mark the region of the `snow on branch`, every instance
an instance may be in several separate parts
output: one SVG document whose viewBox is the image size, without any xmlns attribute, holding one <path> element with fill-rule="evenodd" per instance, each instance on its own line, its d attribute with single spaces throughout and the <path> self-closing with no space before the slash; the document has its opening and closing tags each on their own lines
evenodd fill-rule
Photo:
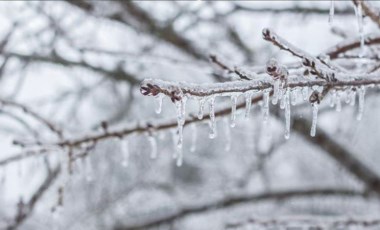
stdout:
<svg viewBox="0 0 380 230">
<path fill-rule="evenodd" d="M 214 96 L 232 96 L 237 93 L 244 93 L 249 91 L 260 92 L 266 89 L 270 89 L 274 88 L 274 81 L 267 78 L 262 80 L 236 81 L 222 83 L 200 84 L 196 84 L 184 82 L 173 82 L 154 79 L 145 79 L 141 84 L 140 90 L 143 95 L 148 96 L 158 96 L 159 94 L 163 94 L 169 97 L 173 102 L 182 100 L 185 97 L 197 99 L 198 98 Z M 356 78 L 352 80 L 330 82 L 321 80 L 301 81 L 295 81 L 298 79 L 288 82 L 286 87 L 288 88 L 322 86 L 323 87 L 336 88 L 354 86 L 362 86 L 380 84 L 380 79 L 373 77 L 370 75 L 364 75 L 362 78 L 354 76 L 346 76 L 348 78 Z"/>
<path fill-rule="evenodd" d="M 310 72 L 314 75 L 316 75 L 321 78 L 327 80 L 332 81 L 336 80 L 334 74 L 331 70 L 326 68 L 326 63 L 324 66 L 321 62 L 321 61 L 309 54 L 307 52 L 300 49 L 290 43 L 283 38 L 278 35 L 270 29 L 266 28 L 262 32 L 264 40 L 271 42 L 273 44 L 281 49 L 286 51 L 297 57 L 302 59 L 302 62 L 304 66 L 310 68 L 311 70 Z"/>
</svg>

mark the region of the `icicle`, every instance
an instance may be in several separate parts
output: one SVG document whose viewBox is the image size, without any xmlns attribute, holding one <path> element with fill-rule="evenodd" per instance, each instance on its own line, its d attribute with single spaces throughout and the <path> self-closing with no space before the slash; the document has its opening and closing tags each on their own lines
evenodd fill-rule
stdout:
<svg viewBox="0 0 380 230">
<path fill-rule="evenodd" d="M 202 98 L 200 99 L 199 100 L 199 105 L 198 118 L 199 120 L 203 119 L 203 115 L 205 100 L 206 99 Z"/>
<path fill-rule="evenodd" d="M 229 123 L 228 119 L 225 119 L 225 124 L 226 122 L 225 129 L 225 136 L 226 140 L 225 145 L 225 151 L 228 152 L 230 151 L 231 147 L 231 132 Z"/>
<path fill-rule="evenodd" d="M 273 88 L 274 88 L 272 100 L 272 104 L 275 105 L 278 103 L 280 88 L 281 81 L 282 80 L 278 79 L 274 81 L 274 85 Z"/>
<path fill-rule="evenodd" d="M 351 95 L 350 104 L 351 106 L 355 106 L 356 102 L 356 89 L 354 91 L 353 89 Z"/>
<path fill-rule="evenodd" d="M 341 112 L 342 108 L 341 98 L 341 94 L 339 91 L 336 96 L 336 110 L 337 112 Z"/>
<path fill-rule="evenodd" d="M 181 167 L 183 163 L 183 149 L 181 148 L 177 148 L 177 159 L 176 163 L 177 167 Z"/>
<path fill-rule="evenodd" d="M 248 92 L 245 93 L 245 99 L 246 103 L 245 112 L 245 118 L 249 118 L 251 108 L 252 104 L 252 95 L 253 93 L 248 91 Z"/>
<path fill-rule="evenodd" d="M 303 87 L 302 89 L 302 93 L 303 99 L 304 101 L 308 100 L 309 94 L 309 88 L 307 87 Z"/>
<path fill-rule="evenodd" d="M 335 106 L 337 98 L 337 95 L 335 90 L 334 89 L 331 93 L 330 91 L 330 106 L 331 108 Z"/>
<path fill-rule="evenodd" d="M 345 98 L 345 102 L 346 104 L 350 104 L 351 103 L 352 95 L 351 97 L 352 93 L 352 89 L 348 89 L 350 90 L 346 91 Z"/>
<path fill-rule="evenodd" d="M 125 139 L 121 141 L 120 145 L 121 145 L 122 162 L 122 166 L 124 167 L 128 167 L 129 161 L 129 143 L 128 139 L 125 138 Z"/>
<path fill-rule="evenodd" d="M 297 100 L 298 92 L 299 92 L 298 88 L 296 88 L 292 90 L 291 93 L 291 105 L 295 106 L 297 104 Z"/>
<path fill-rule="evenodd" d="M 265 123 L 268 119 L 269 115 L 269 91 L 267 90 L 265 90 L 263 94 L 263 115 L 264 121 Z"/>
<path fill-rule="evenodd" d="M 149 144 L 150 142 L 151 152 L 150 156 L 152 159 L 156 159 L 157 157 L 157 143 L 155 137 L 151 135 L 149 135 L 148 138 Z"/>
<path fill-rule="evenodd" d="M 363 86 L 361 86 L 358 92 L 359 99 L 358 102 L 358 112 L 357 119 L 359 122 L 362 118 L 364 110 L 365 98 L 365 87 Z"/>
<path fill-rule="evenodd" d="M 163 94 L 158 94 L 155 98 L 156 105 L 155 112 L 158 114 L 160 114 L 162 110 L 162 104 L 164 96 Z"/>
<path fill-rule="evenodd" d="M 171 130 L 172 135 L 172 139 L 174 148 L 173 155 L 172 154 L 173 159 L 176 159 L 178 155 L 178 150 L 177 145 L 178 141 L 177 139 L 178 135 L 177 134 L 177 130 L 175 129 L 173 130 Z"/>
<path fill-rule="evenodd" d="M 178 148 L 182 148 L 183 142 L 183 128 L 185 121 L 185 111 L 186 103 L 187 99 L 185 97 L 181 100 L 175 103 L 177 110 L 177 133 L 178 137 L 177 142 L 177 146 Z"/>
<path fill-rule="evenodd" d="M 210 125 L 210 129 L 209 138 L 213 139 L 214 138 L 216 137 L 216 129 L 215 112 L 215 98 L 213 95 L 209 100 L 209 107 Z"/>
<path fill-rule="evenodd" d="M 332 25 L 333 21 L 335 8 L 334 4 L 334 0 L 331 0 L 330 5 L 329 18 L 329 22 L 330 26 Z"/>
<path fill-rule="evenodd" d="M 285 109 L 286 95 L 288 92 L 286 91 L 288 90 L 284 91 L 280 102 L 280 107 L 281 109 Z"/>
<path fill-rule="evenodd" d="M 159 132 L 158 134 L 158 138 L 161 142 L 162 141 L 165 139 L 165 132 Z"/>
<path fill-rule="evenodd" d="M 360 38 L 360 43 L 362 51 L 363 51 L 364 47 L 364 38 L 363 21 L 363 17 L 362 6 L 361 1 L 358 1 L 358 5 L 356 7 L 356 5 L 354 6 L 355 10 L 356 17 L 357 19 L 359 32 Z"/>
<path fill-rule="evenodd" d="M 310 134 L 310 136 L 314 137 L 316 133 L 317 122 L 318 116 L 318 103 L 313 103 L 312 106 L 313 110 L 312 108 L 312 124 Z"/>
<path fill-rule="evenodd" d="M 289 139 L 290 135 L 290 103 L 289 93 L 289 89 L 287 89 L 285 95 L 284 94 L 285 108 L 285 139 Z"/>
<path fill-rule="evenodd" d="M 197 134 L 197 128 L 195 124 L 191 124 L 190 126 L 192 134 L 191 145 L 190 151 L 193 152 L 197 151 L 196 150 Z"/>
<path fill-rule="evenodd" d="M 237 100 L 238 96 L 236 95 L 234 95 L 232 96 L 231 97 L 232 106 L 231 111 L 231 121 L 230 125 L 232 128 L 235 127 L 236 123 L 235 124 L 236 120 L 236 112 Z"/>
</svg>

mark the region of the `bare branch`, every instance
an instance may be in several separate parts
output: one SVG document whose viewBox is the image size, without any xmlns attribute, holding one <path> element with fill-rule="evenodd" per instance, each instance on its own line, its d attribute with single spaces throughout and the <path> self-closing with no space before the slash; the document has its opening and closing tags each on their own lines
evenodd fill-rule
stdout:
<svg viewBox="0 0 380 230">
<path fill-rule="evenodd" d="M 219 210 L 229 208 L 235 206 L 235 205 L 251 203 L 267 200 L 280 200 L 289 199 L 297 197 L 316 197 L 333 196 L 356 197 L 362 197 L 366 195 L 362 193 L 357 191 L 342 189 L 328 188 L 324 189 L 314 188 L 312 189 L 305 189 L 285 191 L 272 192 L 259 194 L 252 194 L 240 195 L 229 197 L 224 198 L 220 200 L 215 201 L 203 204 L 188 206 L 190 207 L 183 207 L 175 213 L 172 213 L 162 217 L 157 217 L 154 219 L 144 221 L 144 223 L 124 226 L 117 226 L 113 229 L 118 230 L 129 230 L 146 229 L 150 227 L 157 226 L 165 224 L 169 224 L 174 221 L 179 219 L 184 218 L 190 215 L 199 214 L 205 212 Z"/>
<path fill-rule="evenodd" d="M 63 132 L 49 121 L 43 117 L 26 106 L 15 102 L 3 99 L 0 99 L 0 105 L 5 106 L 14 107 L 20 109 L 25 113 L 31 116 L 41 123 L 45 125 L 47 127 L 60 138 L 63 138 Z"/>
<path fill-rule="evenodd" d="M 9 230 L 13 230 L 17 229 L 24 223 L 27 218 L 31 216 L 38 201 L 40 201 L 42 197 L 51 186 L 58 176 L 60 172 L 60 167 L 58 167 L 56 168 L 50 172 L 44 181 L 39 187 L 36 192 L 32 195 L 30 199 L 27 203 L 23 203 L 21 200 L 19 204 L 18 205 L 18 211 L 13 223 L 6 227 L 5 229 Z"/>
<path fill-rule="evenodd" d="M 347 170 L 358 178 L 365 183 L 369 191 L 372 191 L 380 195 L 380 177 L 371 169 L 356 158 L 354 153 L 337 142 L 329 135 L 321 129 L 318 129 L 314 138 L 309 135 L 311 123 L 308 120 L 300 118 L 295 118 L 293 125 L 293 129 L 300 134 L 307 140 L 325 151 L 328 155 L 334 159 Z"/>
<path fill-rule="evenodd" d="M 352 226 L 353 227 L 362 227 L 366 228 L 380 225 L 380 219 L 369 219 L 349 218 L 341 219 L 337 218 L 331 219 L 324 218 L 320 219 L 316 218 L 297 218 L 291 217 L 271 219 L 263 219 L 252 217 L 246 221 L 235 223 L 227 224 L 225 229 L 235 229 L 240 228 L 246 226 L 261 226 L 266 228 L 270 228 L 277 227 L 285 228 L 296 225 L 306 225 L 308 229 L 338 229 L 343 228 L 348 229 Z"/>
<path fill-rule="evenodd" d="M 78 62 L 67 60 L 60 56 L 56 54 L 49 56 L 44 56 L 36 54 L 32 54 L 30 55 L 26 54 L 22 54 L 11 52 L 7 52 L 3 54 L 6 57 L 12 57 L 20 59 L 25 61 L 38 62 L 44 62 L 49 63 L 66 66 L 71 66 L 85 68 L 112 78 L 113 79 L 122 81 L 126 81 L 133 85 L 138 84 L 139 82 L 138 78 L 131 74 L 120 68 L 116 68 L 116 69 L 111 71 L 104 69 L 100 67 L 93 66 L 83 61 Z"/>
</svg>

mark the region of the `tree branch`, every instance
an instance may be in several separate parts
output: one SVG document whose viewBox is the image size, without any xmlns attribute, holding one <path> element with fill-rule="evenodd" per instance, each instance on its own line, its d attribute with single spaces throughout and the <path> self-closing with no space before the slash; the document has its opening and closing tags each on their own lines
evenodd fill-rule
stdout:
<svg viewBox="0 0 380 230">
<path fill-rule="evenodd" d="M 315 137 L 311 137 L 309 128 L 311 125 L 310 121 L 300 118 L 295 118 L 292 129 L 297 132 L 303 136 L 307 140 L 323 150 L 326 153 L 335 160 L 341 165 L 348 171 L 366 184 L 368 190 L 377 193 L 377 195 L 380 195 L 380 179 L 378 175 L 371 169 L 356 158 L 354 153 L 337 142 L 330 136 L 320 128 L 317 129 Z"/>
<path fill-rule="evenodd" d="M 142 223 L 138 224 L 123 226 L 115 226 L 114 230 L 129 230 L 146 229 L 150 227 L 156 227 L 165 224 L 169 224 L 174 221 L 191 215 L 198 214 L 210 211 L 225 209 L 238 205 L 263 201 L 270 200 L 275 201 L 294 198 L 297 197 L 334 196 L 357 197 L 362 197 L 366 195 L 357 191 L 342 189 L 331 188 L 321 189 L 316 188 L 314 189 L 306 189 L 283 191 L 272 192 L 259 194 L 254 194 L 240 195 L 223 198 L 223 199 L 203 204 L 196 205 L 180 208 L 180 210 L 162 217 L 158 217 L 147 220 Z"/>
<path fill-rule="evenodd" d="M 38 201 L 40 201 L 42 197 L 50 187 L 59 175 L 61 169 L 62 168 L 58 167 L 51 171 L 50 171 L 48 175 L 44 181 L 37 190 L 32 196 L 29 201 L 25 204 L 21 201 L 18 206 L 18 211 L 17 215 L 14 220 L 15 221 L 4 229 L 10 230 L 14 230 L 18 228 L 24 223 L 27 218 L 31 216 Z"/>
</svg>

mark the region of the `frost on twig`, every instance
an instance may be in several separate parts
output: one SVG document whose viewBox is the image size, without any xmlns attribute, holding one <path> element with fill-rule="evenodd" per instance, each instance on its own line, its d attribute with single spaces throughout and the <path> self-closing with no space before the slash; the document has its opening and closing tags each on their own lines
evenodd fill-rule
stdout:
<svg viewBox="0 0 380 230">
<path fill-rule="evenodd" d="M 286 51 L 297 57 L 302 59 L 302 62 L 304 66 L 310 69 L 310 73 L 328 81 L 335 81 L 335 76 L 331 69 L 328 69 L 326 65 L 322 64 L 319 60 L 306 52 L 294 46 L 271 30 L 267 28 L 262 31 L 264 40 L 268 41 L 281 49 Z"/>
</svg>

